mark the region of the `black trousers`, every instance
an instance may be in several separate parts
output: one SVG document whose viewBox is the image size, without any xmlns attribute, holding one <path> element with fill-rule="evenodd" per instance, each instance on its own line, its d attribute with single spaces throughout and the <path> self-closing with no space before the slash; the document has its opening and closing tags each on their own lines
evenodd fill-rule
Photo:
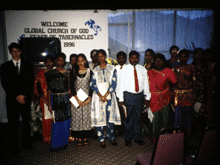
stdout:
<svg viewBox="0 0 220 165">
<path fill-rule="evenodd" d="M 23 105 L 17 102 L 15 99 L 11 98 L 6 98 L 7 115 L 8 121 L 8 127 L 9 145 L 9 150 L 18 150 L 19 138 L 17 137 L 22 137 L 21 141 L 22 141 L 23 146 L 26 148 L 30 147 L 31 144 L 32 146 L 32 141 L 30 133 L 30 101 L 26 102 L 27 103 Z M 21 114 L 22 119 L 22 123 L 20 124 L 19 118 Z M 21 129 L 19 129 L 19 126 L 21 126 Z"/>
<path fill-rule="evenodd" d="M 142 113 L 143 109 L 144 97 L 143 92 L 136 94 L 131 93 L 127 92 L 124 92 L 124 103 L 127 109 L 127 116 L 123 121 L 125 128 L 125 141 L 130 141 L 134 139 L 137 140 L 142 140 L 141 132 L 142 126 Z"/>
</svg>

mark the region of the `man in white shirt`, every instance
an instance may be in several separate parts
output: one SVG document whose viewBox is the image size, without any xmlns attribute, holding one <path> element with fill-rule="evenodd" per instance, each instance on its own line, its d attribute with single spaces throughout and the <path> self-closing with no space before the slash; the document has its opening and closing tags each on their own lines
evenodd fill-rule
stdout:
<svg viewBox="0 0 220 165">
<path fill-rule="evenodd" d="M 120 73 L 123 67 L 124 67 L 128 64 L 126 64 L 127 58 L 127 56 L 125 52 L 121 51 L 120 51 L 116 54 L 118 65 L 115 66 L 115 68 L 117 71 L 117 80 L 120 76 Z M 117 136 L 119 136 L 123 134 L 124 134 L 124 127 L 123 122 L 121 124 L 123 125 L 115 125 L 115 130 L 118 130 L 118 132 Z M 120 115 L 121 117 L 121 121 L 125 120 L 124 119 L 125 115 L 124 112 L 123 107 L 119 106 Z M 119 88 L 119 84 L 117 84 L 116 89 L 116 95 L 117 95 Z M 118 101 L 119 101 L 118 97 L 117 100 Z"/>
<path fill-rule="evenodd" d="M 116 56 L 117 58 L 118 65 L 115 66 L 115 68 L 117 71 L 117 78 L 121 77 L 120 76 L 120 72 L 121 74 L 122 68 L 124 68 L 127 64 L 126 63 L 127 57 L 126 53 L 122 51 L 118 52 Z M 116 95 L 118 92 L 119 88 L 119 84 L 117 84 L 116 91 Z"/>
<path fill-rule="evenodd" d="M 124 120 L 123 122 L 125 127 L 125 145 L 127 146 L 131 146 L 131 142 L 133 138 L 136 143 L 142 145 L 146 144 L 142 141 L 141 133 L 141 129 L 142 123 L 141 117 L 143 108 L 143 105 L 149 106 L 149 103 L 151 96 L 149 89 L 147 70 L 142 66 L 138 64 L 139 60 L 139 53 L 135 51 L 131 51 L 129 54 L 129 60 L 130 64 L 127 65 L 121 70 L 119 79 L 118 80 L 119 87 L 117 95 L 119 99 L 119 105 L 121 106 L 125 105 L 127 110 L 127 116 Z"/>
</svg>

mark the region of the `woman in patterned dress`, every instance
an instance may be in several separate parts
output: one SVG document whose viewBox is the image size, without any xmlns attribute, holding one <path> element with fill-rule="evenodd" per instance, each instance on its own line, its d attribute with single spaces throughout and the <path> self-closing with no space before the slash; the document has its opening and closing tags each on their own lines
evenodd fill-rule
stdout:
<svg viewBox="0 0 220 165">
<path fill-rule="evenodd" d="M 97 134 L 100 144 L 101 148 L 105 148 L 104 135 L 104 127 L 106 127 L 106 130 L 107 136 L 110 142 L 113 146 L 117 146 L 117 142 L 115 141 L 114 132 L 114 124 L 119 125 L 121 124 L 119 109 L 117 103 L 115 92 L 117 81 L 117 72 L 115 68 L 114 70 L 114 66 L 110 65 L 105 62 L 106 56 L 107 56 L 105 51 L 104 50 L 100 50 L 99 49 L 98 54 L 99 65 L 94 68 L 90 86 L 93 91 L 92 102 L 92 111 L 91 116 L 92 122 L 92 126 L 96 127 Z"/>
<path fill-rule="evenodd" d="M 71 106 L 71 129 L 73 132 L 73 136 L 78 139 L 77 140 L 77 148 L 81 148 L 84 144 L 84 147 L 88 147 L 89 143 L 88 139 L 86 138 L 90 137 L 91 133 L 91 101 L 92 91 L 90 88 L 90 81 L 91 75 L 92 73 L 90 69 L 89 70 L 88 62 L 85 55 L 83 54 L 79 54 L 77 58 L 76 69 L 76 71 L 70 73 L 70 84 L 71 93 L 76 99 L 80 107 L 76 108 L 72 103 Z M 83 102 L 78 99 L 77 95 L 77 91 L 79 90 L 81 89 L 89 96 L 88 99 Z M 82 142 L 83 140 L 83 144 L 82 146 Z"/>
</svg>

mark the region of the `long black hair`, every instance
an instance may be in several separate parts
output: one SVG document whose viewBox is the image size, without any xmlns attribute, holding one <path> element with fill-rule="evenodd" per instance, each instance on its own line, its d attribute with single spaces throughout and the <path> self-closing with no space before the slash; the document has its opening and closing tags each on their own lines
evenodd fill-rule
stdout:
<svg viewBox="0 0 220 165">
<path fill-rule="evenodd" d="M 107 58 L 107 54 L 105 50 L 103 49 L 99 49 L 97 53 L 97 56 L 100 52 L 101 53 Z M 97 64 L 100 65 L 100 64 L 99 60 Z M 107 61 L 105 60 L 106 65 L 107 63 Z"/>
<path fill-rule="evenodd" d="M 155 53 L 154 59 L 154 63 L 153 68 L 156 69 L 158 68 L 155 66 L 155 62 L 157 58 L 161 59 L 164 63 L 164 68 L 162 69 L 169 68 L 170 68 L 169 64 L 168 64 L 166 59 L 164 55 L 159 53 L 157 53 L 156 55 Z"/>
<path fill-rule="evenodd" d="M 75 82 L 76 81 L 79 70 L 79 67 L 77 62 L 76 62 L 75 69 L 71 70 L 70 75 L 70 80 L 71 82 Z M 78 61 L 78 60 L 79 57 L 83 57 L 85 60 L 86 61 L 84 66 L 86 67 L 84 68 L 89 68 L 89 66 L 88 61 L 85 55 L 81 53 L 77 55 L 76 61 Z M 70 83 L 73 85 L 75 84 Z"/>
<path fill-rule="evenodd" d="M 81 57 L 83 57 L 85 60 L 86 61 L 84 66 L 86 67 L 84 68 L 89 68 L 89 64 L 88 61 L 86 57 L 83 53 L 81 53 L 77 55 L 77 59 L 76 62 L 77 60 L 76 64 L 76 68 L 80 69 L 79 68 L 78 64 L 77 61 L 78 63 L 78 58 Z"/>
</svg>

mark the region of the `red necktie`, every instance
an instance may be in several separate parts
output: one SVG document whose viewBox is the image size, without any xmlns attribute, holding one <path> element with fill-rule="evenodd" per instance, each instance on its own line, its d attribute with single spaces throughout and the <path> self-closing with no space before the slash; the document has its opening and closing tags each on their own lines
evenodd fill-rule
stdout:
<svg viewBox="0 0 220 165">
<path fill-rule="evenodd" d="M 136 68 L 134 66 L 134 71 L 135 85 L 135 91 L 138 92 L 139 90 L 139 86 L 138 81 Z"/>
</svg>

